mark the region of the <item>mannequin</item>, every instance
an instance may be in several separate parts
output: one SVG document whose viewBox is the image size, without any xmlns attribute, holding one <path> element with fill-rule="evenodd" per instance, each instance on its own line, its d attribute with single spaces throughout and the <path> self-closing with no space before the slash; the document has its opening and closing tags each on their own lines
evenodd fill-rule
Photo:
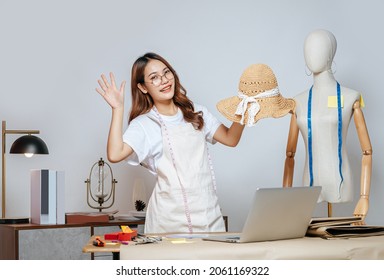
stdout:
<svg viewBox="0 0 384 280">
<path fill-rule="evenodd" d="M 360 187 L 360 197 L 353 214 L 365 218 L 369 207 L 369 197 L 372 162 L 372 149 L 365 121 L 361 107 L 361 96 L 357 91 L 339 85 L 334 76 L 332 69 L 332 64 L 337 48 L 337 43 L 333 34 L 325 30 L 315 30 L 308 35 L 304 44 L 304 54 L 306 65 L 313 75 L 313 87 L 297 95 L 294 99 L 296 103 L 296 109 L 291 118 L 289 134 L 287 144 L 283 181 L 283 187 L 291 187 L 293 182 L 294 164 L 294 158 L 296 150 L 299 131 L 302 135 L 306 149 L 305 169 L 303 176 L 303 185 L 319 185 L 323 187 L 319 201 L 328 201 L 328 216 L 332 216 L 332 203 L 346 202 L 353 200 L 353 184 L 346 146 L 346 137 L 350 121 L 353 115 L 362 151 L 362 161 Z"/>
</svg>

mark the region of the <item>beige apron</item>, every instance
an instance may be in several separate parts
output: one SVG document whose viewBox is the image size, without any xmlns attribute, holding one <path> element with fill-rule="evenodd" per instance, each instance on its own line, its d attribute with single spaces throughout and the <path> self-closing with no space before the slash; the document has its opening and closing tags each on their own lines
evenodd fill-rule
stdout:
<svg viewBox="0 0 384 280">
<path fill-rule="evenodd" d="M 216 195 L 213 172 L 210 162 L 208 153 L 207 146 L 203 132 L 195 129 L 191 123 L 188 123 L 176 126 L 166 126 L 159 115 L 158 115 L 162 130 L 163 142 L 163 153 L 158 163 L 157 170 L 158 178 L 147 208 L 145 227 L 145 233 L 184 232 L 221 232 L 225 231 L 224 221 L 218 203 L 218 199 Z"/>
</svg>

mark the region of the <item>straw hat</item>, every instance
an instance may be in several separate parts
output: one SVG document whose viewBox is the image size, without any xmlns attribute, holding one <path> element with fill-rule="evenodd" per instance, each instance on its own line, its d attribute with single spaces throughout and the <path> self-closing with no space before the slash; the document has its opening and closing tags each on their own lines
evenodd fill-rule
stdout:
<svg viewBox="0 0 384 280">
<path fill-rule="evenodd" d="M 271 117 L 277 118 L 285 116 L 288 113 L 293 111 L 295 107 L 295 100 L 284 98 L 280 93 L 275 75 L 274 74 L 270 67 L 264 64 L 253 64 L 244 71 L 240 79 L 238 96 L 231 97 L 220 101 L 217 104 L 217 110 L 229 120 L 250 126 L 253 126 L 259 119 Z"/>
</svg>

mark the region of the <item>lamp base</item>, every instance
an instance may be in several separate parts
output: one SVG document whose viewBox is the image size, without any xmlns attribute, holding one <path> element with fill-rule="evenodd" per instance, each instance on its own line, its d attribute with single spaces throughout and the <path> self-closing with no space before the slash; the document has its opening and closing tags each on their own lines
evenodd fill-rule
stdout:
<svg viewBox="0 0 384 280">
<path fill-rule="evenodd" d="M 30 221 L 30 219 L 26 217 L 19 217 L 17 218 L 0 218 L 0 224 L 28 224 Z"/>
</svg>

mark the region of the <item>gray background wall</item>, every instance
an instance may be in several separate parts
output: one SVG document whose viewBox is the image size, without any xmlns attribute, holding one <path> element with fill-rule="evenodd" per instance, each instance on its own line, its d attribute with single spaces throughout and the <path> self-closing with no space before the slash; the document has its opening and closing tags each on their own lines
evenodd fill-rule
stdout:
<svg viewBox="0 0 384 280">
<path fill-rule="evenodd" d="M 100 74 L 113 71 L 120 82 L 123 78 L 129 82 L 131 64 L 137 57 L 148 51 L 157 52 L 167 58 L 177 71 L 191 99 L 206 106 L 227 126 L 231 123 L 218 113 L 215 106 L 219 100 L 236 95 L 238 82 L 243 70 L 252 63 L 266 63 L 272 68 L 277 78 L 281 92 L 286 97 L 292 97 L 311 86 L 312 77 L 306 76 L 303 55 L 303 43 L 307 34 L 315 29 L 324 28 L 334 33 L 339 44 L 335 59 L 337 66 L 336 77 L 341 84 L 362 91 L 366 105 L 364 112 L 374 152 L 370 208 L 367 223 L 384 225 L 384 178 L 380 169 L 383 164 L 382 106 L 384 99 L 381 90 L 384 40 L 381 33 L 384 22 L 382 16 L 383 4 L 379 1 L 317 1 L 299 0 L 179 1 L 175 0 L 119 1 L 94 1 L 0 0 L 0 119 L 7 121 L 8 129 L 39 129 L 50 150 L 49 156 L 36 156 L 28 160 L 21 156 L 7 154 L 7 216 L 24 216 L 30 213 L 30 168 L 47 168 L 66 171 L 66 211 L 88 211 L 84 180 L 88 178 L 91 165 L 101 157 L 106 158 L 106 143 L 111 113 L 109 107 L 95 91 Z M 230 148 L 218 145 L 211 147 L 223 213 L 229 216 L 230 230 L 241 230 L 254 188 L 281 186 L 290 116 L 279 119 L 264 119 L 253 128 L 247 128 L 238 147 Z M 133 183 L 138 179 L 143 180 L 149 193 L 155 181 L 143 168 L 129 166 L 123 162 L 112 165 L 117 184 L 117 198 L 113 208 L 125 213 L 133 210 L 132 199 Z M 353 121 L 349 130 L 347 144 L 354 174 L 356 198 L 359 194 L 361 151 Z M 300 137 L 296 160 L 295 185 L 300 185 L 305 151 Z M 351 215 L 356 201 L 334 206 L 334 215 Z M 316 210 L 317 215 L 325 215 L 326 204 L 320 204 Z M 126 115 L 130 106 L 130 92 L 127 86 Z M 17 136 L 7 135 L 8 149 Z"/>
</svg>

